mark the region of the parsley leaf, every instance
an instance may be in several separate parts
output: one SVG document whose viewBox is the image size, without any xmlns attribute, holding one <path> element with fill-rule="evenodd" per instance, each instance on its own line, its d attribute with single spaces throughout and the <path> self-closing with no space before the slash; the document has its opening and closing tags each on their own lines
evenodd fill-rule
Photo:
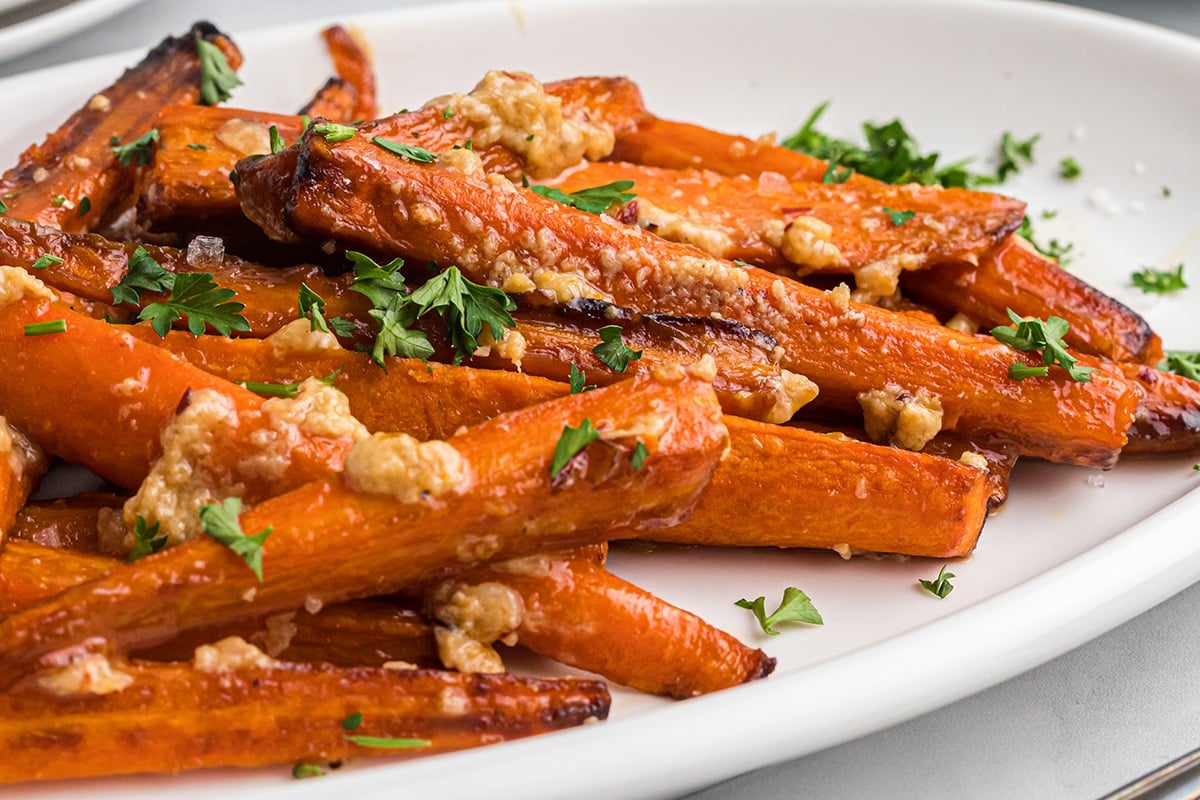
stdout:
<svg viewBox="0 0 1200 800">
<path fill-rule="evenodd" d="M 1061 242 L 1053 237 L 1048 244 L 1044 246 L 1035 240 L 1031 219 L 1026 215 L 1023 219 L 1017 234 L 1025 239 L 1040 253 L 1044 256 L 1057 260 L 1061 266 L 1065 266 L 1071 262 L 1070 254 L 1074 249 L 1074 244 Z"/>
<path fill-rule="evenodd" d="M 196 45 L 201 67 L 200 103 L 204 105 L 213 105 L 231 98 L 231 89 L 243 83 L 230 66 L 224 53 L 217 45 L 200 37 L 196 37 Z"/>
<path fill-rule="evenodd" d="M 629 191 L 635 185 L 633 180 L 620 180 L 603 185 L 582 189 L 568 194 L 557 188 L 544 186 L 530 186 L 531 190 L 539 195 L 585 212 L 599 215 L 608 210 L 614 203 L 623 205 L 634 199 L 637 195 Z"/>
<path fill-rule="evenodd" d="M 403 144 L 377 136 L 372 138 L 372 142 L 384 149 L 413 161 L 421 163 L 431 163 L 437 161 L 437 155 L 421 147 Z"/>
<path fill-rule="evenodd" d="M 151 163 L 153 151 L 153 145 L 159 141 L 159 131 L 154 128 L 127 144 L 121 145 L 118 137 L 114 136 L 110 139 L 111 150 L 117 156 L 119 167 L 127 167 L 132 163 L 136 166 L 145 166 Z"/>
<path fill-rule="evenodd" d="M 883 209 L 884 213 L 888 215 L 893 226 L 900 227 L 915 218 L 916 212 L 910 210 L 902 211 L 897 211 L 885 206 Z"/>
<path fill-rule="evenodd" d="M 1167 350 L 1163 361 L 1158 364 L 1158 369 L 1180 375 L 1195 381 L 1200 381 L 1200 352 L 1194 351 Z"/>
<path fill-rule="evenodd" d="M 271 125 L 268 130 L 269 138 L 269 146 L 271 154 L 276 154 L 286 149 L 287 145 L 283 138 L 280 134 L 276 125 Z"/>
<path fill-rule="evenodd" d="M 337 143 L 351 139 L 357 133 L 357 129 L 351 126 L 328 122 L 321 122 L 311 126 L 313 131 L 317 134 L 323 136 L 327 143 Z"/>
<path fill-rule="evenodd" d="M 947 567 L 945 564 L 939 572 L 938 576 L 934 580 L 919 579 L 919 583 L 922 587 L 943 600 L 949 593 L 953 591 L 954 587 L 950 582 L 950 579 L 955 578 L 955 574 L 946 572 Z"/>
<path fill-rule="evenodd" d="M 1049 366 L 1031 366 L 1021 363 L 1012 363 L 1008 369 L 1008 376 L 1013 379 L 1019 381 L 1033 377 L 1046 377 L 1049 373 Z"/>
<path fill-rule="evenodd" d="M 345 740 L 363 747 L 378 749 L 403 749 L 432 746 L 430 740 L 411 738 L 397 738 L 366 736 L 357 736 L 345 735 Z"/>
<path fill-rule="evenodd" d="M 1076 366 L 1077 360 L 1068 354 L 1062 338 L 1069 329 L 1069 322 L 1053 315 L 1044 321 L 1036 318 L 1025 320 L 1010 309 L 1005 309 L 1017 328 L 998 326 L 991 330 L 992 336 L 1003 343 L 1023 352 L 1041 352 L 1046 368 L 1056 364 L 1067 371 L 1072 380 L 1079 382 L 1090 382 L 1092 368 Z M 1019 370 L 1016 376 L 1011 366 L 1009 376 L 1019 379 L 1033 375 Z"/>
<path fill-rule="evenodd" d="M 35 270 L 43 270 L 52 265 L 58 265 L 64 263 L 64 259 L 50 254 L 43 254 L 32 263 L 31 268 Z"/>
<path fill-rule="evenodd" d="M 779 635 L 779 631 L 774 628 L 776 624 L 787 622 L 797 622 L 815 625 L 823 625 L 823 619 L 808 596 L 800 589 L 793 587 L 787 587 L 784 592 L 781 605 L 768 616 L 765 611 L 765 597 L 761 596 L 753 601 L 742 599 L 736 601 L 735 605 L 752 611 L 763 631 L 769 635 Z"/>
<path fill-rule="evenodd" d="M 649 451 L 641 441 L 638 441 L 631 455 L 630 460 L 631 465 L 636 471 L 640 471 L 649 455 Z"/>
<path fill-rule="evenodd" d="M 578 394 L 598 388 L 594 385 L 586 385 L 586 375 L 575 363 L 570 364 L 569 385 L 571 394 Z"/>
<path fill-rule="evenodd" d="M 1131 276 L 1132 283 L 1144 293 L 1169 294 L 1188 288 L 1182 274 L 1184 265 L 1181 261 L 1173 270 L 1161 270 L 1151 267 L 1145 267 Z"/>
<path fill-rule="evenodd" d="M 635 351 L 628 347 L 622 340 L 622 328 L 616 325 L 602 326 L 598 331 L 603 342 L 592 350 L 598 359 L 615 372 L 623 373 L 627 369 L 629 361 L 641 359 L 643 351 Z"/>
<path fill-rule="evenodd" d="M 78 214 L 80 217 L 84 216 L 90 212 L 92 207 L 91 201 L 89 196 L 85 195 L 80 198 L 78 205 Z"/>
<path fill-rule="evenodd" d="M 1075 158 L 1069 156 L 1062 159 L 1059 164 L 1059 176 L 1066 180 L 1073 180 L 1079 177 L 1082 173 L 1082 169 Z"/>
<path fill-rule="evenodd" d="M 585 449 L 588 444 L 599 439 L 599 433 L 592 425 L 589 418 L 584 418 L 579 428 L 573 428 L 568 425 L 564 427 L 551 461 L 550 470 L 551 479 L 556 477 L 576 455 Z"/>
<path fill-rule="evenodd" d="M 126 303 L 136 305 L 140 303 L 140 292 L 144 290 L 164 294 L 169 292 L 174 288 L 176 275 L 163 267 L 139 244 L 128 259 L 126 273 L 118 283 L 110 289 L 115 305 Z"/>
<path fill-rule="evenodd" d="M 293 778 L 298 779 L 304 779 L 324 776 L 326 773 L 320 766 L 303 762 L 298 762 L 293 766 L 292 773 Z"/>
<path fill-rule="evenodd" d="M 421 316 L 432 310 L 437 310 L 446 321 L 447 332 L 456 351 L 454 363 L 471 356 L 479 346 L 477 338 L 486 323 L 494 341 L 503 339 L 505 328 L 515 328 L 515 322 L 508 312 L 516 309 L 516 303 L 502 290 L 474 283 L 464 278 L 456 266 L 450 266 L 418 288 L 408 298 L 419 310 L 417 316 Z"/>
<path fill-rule="evenodd" d="M 1040 138 L 1040 134 L 1036 134 L 1025 140 L 1017 140 L 1010 132 L 1006 131 L 1002 135 L 1000 150 L 1000 160 L 996 175 L 996 182 L 1003 183 L 1009 175 L 1018 173 L 1021 169 L 1022 162 L 1032 164 L 1034 146 Z"/>
<path fill-rule="evenodd" d="M 346 251 L 345 256 L 353 265 L 354 278 L 349 289 L 365 296 L 378 308 L 388 307 L 398 299 L 407 297 L 407 288 L 400 270 L 404 263 L 402 258 L 395 258 L 382 266 L 365 254 L 354 251 Z"/>
<path fill-rule="evenodd" d="M 298 293 L 297 311 L 299 319 L 310 318 L 310 331 L 331 332 L 330 325 L 333 320 L 327 321 L 324 316 L 325 300 L 317 293 L 304 283 L 302 283 Z M 349 321 L 338 318 L 338 321 L 352 325 Z"/>
<path fill-rule="evenodd" d="M 217 541 L 227 546 L 243 559 L 257 577 L 260 583 L 263 581 L 262 558 L 262 547 L 274 528 L 269 526 L 255 535 L 247 535 L 242 530 L 238 519 L 242 505 L 240 498 L 232 497 L 226 499 L 223 503 L 202 505 L 198 511 L 203 531 Z"/>
<path fill-rule="evenodd" d="M 220 287 L 214 282 L 212 273 L 180 273 L 175 275 L 174 285 L 169 296 L 163 302 L 146 305 L 139 314 L 139 320 L 150 320 L 153 328 L 161 337 L 165 337 L 175 320 L 186 317 L 188 330 L 197 337 L 204 332 L 206 323 L 223 335 L 228 336 L 234 331 L 249 331 L 249 322 L 239 312 L 245 308 L 244 304 L 229 301 L 237 295 L 234 291 Z"/>
<path fill-rule="evenodd" d="M 342 720 L 342 728 L 347 731 L 351 731 L 361 727 L 363 720 L 363 712 L 354 712 Z"/>
<path fill-rule="evenodd" d="M 157 520 L 151 525 L 147 526 L 145 518 L 139 514 L 136 518 L 133 531 L 134 539 L 134 546 L 127 558 L 127 562 L 132 562 L 159 551 L 167 544 L 168 538 L 167 534 L 159 535 L 160 524 Z"/>
<path fill-rule="evenodd" d="M 417 309 L 409 304 L 373 309 L 368 314 L 377 321 L 379 328 L 370 354 L 373 360 L 381 367 L 385 366 L 384 359 L 389 356 L 397 356 L 426 360 L 433 355 L 434 349 L 425 333 L 419 330 L 413 330 L 409 327 L 414 323 L 417 315 Z"/>
<path fill-rule="evenodd" d="M 66 319 L 53 320 L 36 323 L 25 324 L 23 330 L 24 336 L 29 337 L 65 333 L 67 329 Z"/>
</svg>

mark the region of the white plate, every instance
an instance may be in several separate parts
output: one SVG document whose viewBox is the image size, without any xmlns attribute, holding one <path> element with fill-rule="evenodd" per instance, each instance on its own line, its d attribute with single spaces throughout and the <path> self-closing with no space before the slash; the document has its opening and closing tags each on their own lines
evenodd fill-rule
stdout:
<svg viewBox="0 0 1200 800">
<path fill-rule="evenodd" d="M 0 0 L 0 12 L 6 12 L 0 18 L 0 61 L 10 60 L 48 44 L 68 37 L 113 16 L 144 0 L 43 0 L 39 3 L 28 0 Z"/>
<path fill-rule="evenodd" d="M 1028 3 L 876 0 L 748 3 L 610 0 L 604 2 L 455 5 L 362 17 L 359 21 L 376 45 L 385 109 L 417 105 L 427 97 L 470 87 L 488 67 L 527 69 L 543 79 L 618 72 L 637 78 L 656 113 L 751 134 L 793 130 L 818 101 L 834 99 L 825 126 L 852 135 L 857 121 L 901 116 L 922 142 L 954 159 L 993 150 L 1000 132 L 1042 133 L 1036 164 L 1004 188 L 1030 201 L 1039 235 L 1071 239 L 1082 253 L 1071 268 L 1144 312 L 1173 347 L 1200 347 L 1192 326 L 1196 288 L 1177 298 L 1149 300 L 1128 288 L 1128 275 L 1141 264 L 1169 265 L 1196 255 L 1200 237 L 1192 211 L 1200 200 L 1200 161 L 1193 155 L 1200 105 L 1188 101 L 1200 76 L 1200 45 L 1192 39 L 1090 13 Z M 852 560 L 825 554 L 707 551 L 614 554 L 614 570 L 779 657 L 779 668 L 770 680 L 678 704 L 618 691 L 609 722 L 566 733 L 402 764 L 365 760 L 319 780 L 293 783 L 285 767 L 244 772 L 213 771 L 176 778 L 116 779 L 20 788 L 21 796 L 153 797 L 168 788 L 178 797 L 208 797 L 217 791 L 242 797 L 391 796 L 480 796 L 499 798 L 665 797 L 874 731 L 1003 680 L 1112 628 L 1200 578 L 1200 542 L 1193 534 L 1199 499 L 1191 458 L 1125 463 L 1110 473 L 1036 463 L 1019 465 L 1008 506 L 990 520 L 975 557 L 953 566 L 957 589 L 943 602 L 917 588 L 916 579 L 936 575 L 939 562 Z M 297 107 L 328 70 L 313 22 L 237 38 L 247 55 L 238 104 L 280 111 Z M 10 106 L 40 109 L 9 121 L 0 148 L 9 160 L 136 56 L 69 65 L 0 83 L 0 97 Z M 808 591 L 827 624 L 766 638 L 733 601 L 762 594 L 774 601 L 791 584 Z M 1058 159 L 1075 155 L 1085 175 L 1073 184 L 1056 178 Z M 1101 214 L 1090 200 L 1099 188 L 1123 207 L 1120 215 Z M 1036 217 L 1045 207 L 1061 210 L 1051 223 Z"/>
</svg>

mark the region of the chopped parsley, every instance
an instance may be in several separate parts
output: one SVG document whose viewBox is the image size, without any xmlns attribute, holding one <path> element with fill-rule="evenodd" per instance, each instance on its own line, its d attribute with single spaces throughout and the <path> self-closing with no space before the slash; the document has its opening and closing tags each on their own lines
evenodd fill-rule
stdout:
<svg viewBox="0 0 1200 800">
<path fill-rule="evenodd" d="M 1018 140 L 1010 132 L 1006 131 L 1002 134 L 1000 149 L 1000 159 L 995 179 L 995 183 L 1003 183 L 1009 175 L 1019 173 L 1023 164 L 1032 164 L 1034 146 L 1040 138 L 1040 134 L 1036 134 L 1025 140 Z"/>
<path fill-rule="evenodd" d="M 1176 374 L 1200 382 L 1200 352 L 1190 351 L 1167 350 L 1163 361 L 1158 364 L 1158 369 Z"/>
<path fill-rule="evenodd" d="M 47 321 L 36 323 L 32 323 L 24 325 L 24 335 L 27 337 L 65 333 L 67 329 L 66 319 L 58 319 L 56 320 Z"/>
<path fill-rule="evenodd" d="M 784 592 L 780 606 L 768 616 L 765 611 L 765 597 L 761 596 L 753 601 L 742 599 L 735 602 L 737 606 L 752 611 L 764 633 L 771 635 L 779 635 L 780 631 L 776 630 L 774 626 L 781 623 L 790 622 L 823 625 L 823 619 L 809 597 L 800 589 L 793 587 L 787 587 Z"/>
<path fill-rule="evenodd" d="M 361 727 L 363 720 L 363 712 L 354 712 L 344 718 L 341 724 L 343 729 L 347 731 L 352 731 Z"/>
<path fill-rule="evenodd" d="M 0 214 L 8 213 L 8 208 L 7 204 L 0 200 Z"/>
<path fill-rule="evenodd" d="M 311 128 L 315 134 L 320 135 L 329 143 L 336 143 L 348 140 L 354 137 L 358 130 L 351 126 L 328 122 L 322 122 L 311 125 Z"/>
<path fill-rule="evenodd" d="M 578 394 L 598 388 L 594 385 L 586 385 L 586 374 L 573 362 L 570 366 L 569 380 L 570 394 Z"/>
<path fill-rule="evenodd" d="M 52 195 L 50 200 L 52 207 L 63 207 L 67 202 L 67 198 L 63 195 Z"/>
<path fill-rule="evenodd" d="M 117 284 L 110 289 L 114 304 L 128 303 L 135 305 L 140 304 L 140 291 L 148 291 L 165 294 L 170 292 L 175 284 L 176 275 L 162 267 L 154 258 L 149 255 L 143 246 L 138 245 L 128 259 L 126 273 Z"/>
<path fill-rule="evenodd" d="M 1047 374 L 1050 366 L 1057 364 L 1067 372 L 1074 382 L 1090 382 L 1092 368 L 1076 366 L 1078 360 L 1068 354 L 1062 338 L 1069 330 L 1069 322 L 1053 315 L 1046 320 L 1022 318 L 1010 309 L 1006 309 L 1008 315 L 1017 327 L 997 326 L 991 330 L 992 336 L 1001 342 L 1023 352 L 1041 352 L 1046 373 L 1029 371 L 1041 369 L 1018 364 L 1010 365 L 1009 376 L 1018 380 Z"/>
<path fill-rule="evenodd" d="M 447 105 L 443 110 L 442 116 L 444 120 L 449 120 L 453 118 L 454 112 L 451 106 Z"/>
<path fill-rule="evenodd" d="M 119 167 L 128 167 L 131 163 L 137 166 L 145 166 L 151 163 L 154 145 L 159 142 L 159 131 L 154 128 L 126 144 L 122 145 L 118 137 L 114 136 L 110 138 L 111 150 L 117 156 Z"/>
<path fill-rule="evenodd" d="M 345 740 L 362 747 L 377 749 L 401 749 L 427 747 L 432 744 L 429 740 L 412 738 L 398 738 L 351 735 L 345 735 Z"/>
<path fill-rule="evenodd" d="M 377 136 L 372 138 L 372 142 L 383 149 L 413 161 L 421 163 L 431 163 L 437 161 L 437 155 L 421 147 L 403 144 Z M 471 149 L 469 139 L 465 149 Z"/>
<path fill-rule="evenodd" d="M 1172 192 L 1169 186 L 1163 185 L 1160 190 L 1163 197 L 1168 198 L 1171 196 Z"/>
<path fill-rule="evenodd" d="M 640 471 L 649 455 L 649 452 L 644 443 L 638 441 L 635 446 L 630 458 L 631 465 L 635 470 Z"/>
<path fill-rule="evenodd" d="M 299 762 L 294 765 L 292 771 L 293 778 L 298 779 L 304 779 L 324 776 L 326 773 L 320 766 L 304 762 Z"/>
<path fill-rule="evenodd" d="M 48 254 L 43 254 L 32 263 L 31 268 L 35 270 L 43 270 L 52 265 L 56 265 L 64 263 L 63 258 Z"/>
<path fill-rule="evenodd" d="M 199 150 L 208 150 L 211 148 L 209 146 L 201 143 L 190 143 L 186 146 L 190 149 Z"/>
<path fill-rule="evenodd" d="M 403 259 L 396 258 L 382 266 L 366 255 L 355 251 L 347 251 L 346 256 L 353 264 L 354 278 L 349 289 L 367 297 L 374 307 L 369 313 L 379 326 L 370 354 L 375 363 L 384 368 L 386 356 L 398 356 L 427 360 L 435 350 L 423 332 L 409 329 L 416 319 L 418 310 L 411 304 L 401 270 Z"/>
<path fill-rule="evenodd" d="M 1073 180 L 1079 177 L 1082 173 L 1082 168 L 1074 157 L 1064 157 L 1059 164 L 1059 173 L 1060 177 L 1066 180 Z"/>
<path fill-rule="evenodd" d="M 505 328 L 515 328 L 516 324 L 509 312 L 516 309 L 516 304 L 506 293 L 497 288 L 476 284 L 466 279 L 455 266 L 450 266 L 411 293 L 409 300 L 419 308 L 417 316 L 422 316 L 431 310 L 437 310 L 446 321 L 446 331 L 455 349 L 454 364 L 471 356 L 479 346 L 477 339 L 485 324 L 489 328 L 493 341 L 500 341 L 504 335 Z"/>
<path fill-rule="evenodd" d="M 188 330 L 195 336 L 202 335 L 207 324 L 223 335 L 228 336 L 234 331 L 249 331 L 249 322 L 239 313 L 245 308 L 244 304 L 230 301 L 236 295 L 235 291 L 219 287 L 211 273 L 178 273 L 175 277 L 170 293 L 163 301 L 145 306 L 139 314 L 139 320 L 150 320 L 153 329 L 163 338 L 175 321 L 186 317 Z"/>
<path fill-rule="evenodd" d="M 934 580 L 919 579 L 919 584 L 925 589 L 939 598 L 944 599 L 949 593 L 953 591 L 954 587 L 949 580 L 957 576 L 953 573 L 947 573 L 945 564 L 939 572 L 938 576 Z"/>
<path fill-rule="evenodd" d="M 216 45 L 200 37 L 196 37 L 196 45 L 201 67 L 201 77 L 199 98 L 202 105 L 213 105 L 231 98 L 231 90 L 242 83 L 240 79 L 230 66 L 224 52 Z"/>
<path fill-rule="evenodd" d="M 147 526 L 145 518 L 139 514 L 136 518 L 133 531 L 134 541 L 134 546 L 127 558 L 127 562 L 132 562 L 161 550 L 168 543 L 168 534 L 159 534 L 160 524 L 157 520 L 151 525 Z"/>
<path fill-rule="evenodd" d="M 200 506 L 199 515 L 202 528 L 207 535 L 228 547 L 241 557 L 255 574 L 261 584 L 263 580 L 262 551 L 264 543 L 274 529 L 269 526 L 255 535 L 245 534 L 242 530 L 238 519 L 242 505 L 240 498 L 232 497 L 219 504 L 208 504 Z"/>
<path fill-rule="evenodd" d="M 635 361 L 641 359 L 643 351 L 630 349 L 623 341 L 621 327 L 616 325 L 602 326 L 598 331 L 602 343 L 593 348 L 593 352 L 602 363 L 612 370 L 619 373 L 625 372 L 631 360 Z"/>
<path fill-rule="evenodd" d="M 287 145 L 283 138 L 280 134 L 276 125 L 271 125 L 268 131 L 269 137 L 269 146 L 271 154 L 276 154 L 286 149 Z"/>
<path fill-rule="evenodd" d="M 242 381 L 238 384 L 258 395 L 268 397 L 295 398 L 304 380 L 288 383 L 265 383 L 249 381 Z M 340 368 L 319 380 L 323 383 L 332 386 L 335 378 L 343 370 Z"/>
<path fill-rule="evenodd" d="M 343 317 L 335 317 L 327 319 L 324 315 L 325 300 L 306 284 L 302 283 L 298 293 L 297 309 L 299 319 L 310 318 L 310 331 L 320 331 L 333 334 L 343 338 L 348 338 L 353 335 L 354 329 L 353 322 Z"/>
<path fill-rule="evenodd" d="M 1023 219 L 1017 234 L 1025 239 L 1042 255 L 1058 261 L 1060 265 L 1065 266 L 1072 260 L 1070 255 L 1074 249 L 1074 244 L 1062 242 L 1056 238 L 1052 238 L 1047 245 L 1042 245 L 1035 239 L 1032 224 L 1027 214 Z"/>
<path fill-rule="evenodd" d="M 78 215 L 82 217 L 89 213 L 92 207 L 91 201 L 89 196 L 85 195 L 80 198 L 78 206 Z"/>
<path fill-rule="evenodd" d="M 1144 293 L 1153 294 L 1169 294 L 1177 292 L 1188 287 L 1182 273 L 1184 265 L 1181 261 L 1173 270 L 1160 270 L 1153 267 L 1145 267 L 1131 276 L 1132 284 Z"/>
<path fill-rule="evenodd" d="M 528 187 L 534 192 L 544 197 L 579 210 L 598 215 L 604 213 L 614 204 L 623 205 L 634 199 L 636 195 L 629 191 L 635 185 L 633 180 L 619 180 L 608 184 L 582 189 L 568 194 L 557 188 L 537 185 Z"/>
<path fill-rule="evenodd" d="M 563 431 L 557 444 L 550 465 L 550 477 L 554 478 L 566 467 L 568 463 L 587 447 L 590 443 L 599 439 L 599 433 L 592 425 L 589 418 L 584 418 L 579 427 L 564 426 Z"/>
<path fill-rule="evenodd" d="M 898 227 L 902 226 L 912 220 L 915 216 L 916 212 L 910 210 L 900 211 L 894 210 L 888 207 L 883 208 L 884 213 L 888 215 L 893 226 Z"/>
</svg>

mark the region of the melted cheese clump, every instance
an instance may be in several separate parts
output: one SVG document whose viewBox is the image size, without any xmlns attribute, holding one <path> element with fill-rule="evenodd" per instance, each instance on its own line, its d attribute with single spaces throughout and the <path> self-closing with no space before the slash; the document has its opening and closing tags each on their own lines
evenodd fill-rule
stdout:
<svg viewBox="0 0 1200 800">
<path fill-rule="evenodd" d="M 447 442 L 438 440 L 422 442 L 404 433 L 377 433 L 356 444 L 347 455 L 344 466 L 345 479 L 354 490 L 368 493 L 389 495 L 403 503 L 414 503 L 424 499 L 435 499 L 451 494 L 460 494 L 471 486 L 469 466 L 455 447 Z"/>
<path fill-rule="evenodd" d="M 941 431 L 943 416 L 943 410 L 939 399 L 923 388 L 914 393 L 909 392 L 894 384 L 889 384 L 883 388 L 860 393 L 857 398 L 864 413 L 864 425 L 867 433 L 874 442 L 887 441 L 897 447 L 918 452 Z"/>
</svg>

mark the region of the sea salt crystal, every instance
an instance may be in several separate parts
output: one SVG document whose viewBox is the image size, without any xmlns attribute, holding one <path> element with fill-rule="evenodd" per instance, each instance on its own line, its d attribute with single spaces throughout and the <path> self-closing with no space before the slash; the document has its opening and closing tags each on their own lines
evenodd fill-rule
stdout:
<svg viewBox="0 0 1200 800">
<path fill-rule="evenodd" d="M 1089 486 L 1095 488 L 1103 488 L 1105 485 L 1105 479 L 1103 473 L 1096 472 L 1088 475 L 1086 481 Z"/>
<path fill-rule="evenodd" d="M 225 248 L 223 240 L 219 237 L 197 236 L 188 245 L 186 259 L 189 266 L 200 269 L 220 266 L 224 260 Z"/>
<path fill-rule="evenodd" d="M 1100 212 L 1108 216 L 1114 216 L 1119 215 L 1123 212 L 1121 207 L 1104 187 L 1097 187 L 1088 195 L 1088 202 L 1091 207 Z"/>
</svg>

